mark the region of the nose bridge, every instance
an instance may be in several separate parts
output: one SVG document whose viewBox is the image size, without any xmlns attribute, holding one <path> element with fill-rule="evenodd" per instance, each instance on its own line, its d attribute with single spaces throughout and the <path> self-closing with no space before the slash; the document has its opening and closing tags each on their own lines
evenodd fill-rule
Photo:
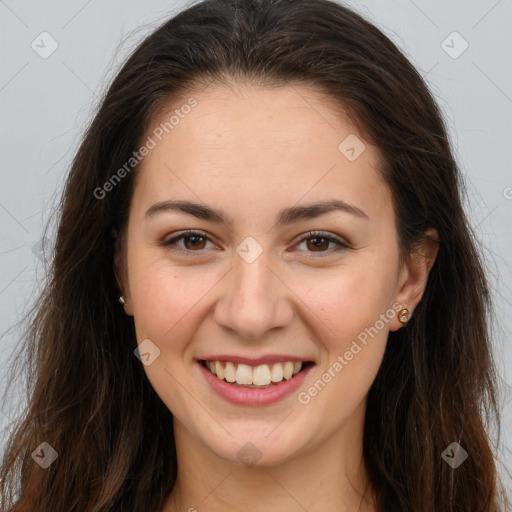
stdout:
<svg viewBox="0 0 512 512">
<path fill-rule="evenodd" d="M 242 338 L 262 338 L 268 330 L 278 327 L 284 327 L 290 322 L 293 316 L 292 306 L 287 299 L 285 288 L 269 268 L 272 264 L 269 251 L 263 251 L 254 258 L 244 256 L 243 249 L 248 247 L 240 243 L 237 252 L 241 250 L 240 254 L 234 254 L 232 271 L 228 274 L 230 278 L 226 281 L 222 296 L 216 306 L 214 317 L 217 324 L 235 331 Z M 255 249 L 249 245 L 249 252 Z"/>
</svg>

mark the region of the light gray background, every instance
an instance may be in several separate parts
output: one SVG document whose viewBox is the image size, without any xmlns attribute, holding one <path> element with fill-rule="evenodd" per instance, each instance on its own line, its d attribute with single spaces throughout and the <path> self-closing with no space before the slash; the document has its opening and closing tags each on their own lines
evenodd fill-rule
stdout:
<svg viewBox="0 0 512 512">
<path fill-rule="evenodd" d="M 186 2 L 166 0 L 128 1 L 71 0 L 31 1 L 0 0 L 0 41 L 1 63 L 0 86 L 1 152 L 0 199 L 0 375 L 4 374 L 8 360 L 19 340 L 19 331 L 10 328 L 21 316 L 46 273 L 38 250 L 44 225 L 54 207 L 69 165 L 82 133 L 94 112 L 98 95 L 108 84 L 119 64 L 140 39 L 170 14 L 179 11 Z M 402 48 L 427 80 L 446 116 L 457 158 L 467 178 L 469 188 L 468 211 L 477 235 L 486 247 L 486 256 L 495 293 L 497 316 L 495 351 L 503 392 L 502 455 L 506 467 L 512 472 L 512 287 L 510 254 L 512 250 L 512 182 L 511 161 L 512 131 L 512 0 L 434 0 L 351 0 L 346 3 L 373 21 Z M 34 40 L 41 52 L 49 49 L 51 40 L 41 32 L 48 32 L 58 44 L 57 50 L 45 60 L 30 46 Z M 0 427 L 5 434 L 10 423 L 6 408 L 0 418 Z M 509 476 L 505 476 L 507 485 L 512 488 Z M 11 414 L 21 411 L 19 404 Z M 6 388 L 3 379 L 0 391 Z"/>
</svg>

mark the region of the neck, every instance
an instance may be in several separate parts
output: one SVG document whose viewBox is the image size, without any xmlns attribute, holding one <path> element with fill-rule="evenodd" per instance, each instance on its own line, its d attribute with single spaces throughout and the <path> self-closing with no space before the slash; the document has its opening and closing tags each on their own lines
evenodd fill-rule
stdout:
<svg viewBox="0 0 512 512">
<path fill-rule="evenodd" d="M 216 512 L 228 510 L 243 510 L 247 512 L 269 512 L 286 510 L 316 512 L 375 512 L 376 509 L 362 456 L 363 411 L 359 421 L 351 422 L 344 430 L 337 432 L 321 444 L 304 451 L 290 459 L 275 465 L 246 467 L 219 457 L 193 438 L 180 422 L 175 419 L 174 428 L 178 461 L 178 477 L 173 491 L 169 497 L 162 512 L 195 512 L 201 510 Z"/>
</svg>

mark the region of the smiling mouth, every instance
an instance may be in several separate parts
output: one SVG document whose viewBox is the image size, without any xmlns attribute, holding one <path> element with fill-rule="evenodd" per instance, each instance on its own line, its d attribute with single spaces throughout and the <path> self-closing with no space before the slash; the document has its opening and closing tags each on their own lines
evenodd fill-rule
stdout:
<svg viewBox="0 0 512 512">
<path fill-rule="evenodd" d="M 290 380 L 309 366 L 313 364 L 312 362 L 296 361 L 287 361 L 251 366 L 246 364 L 227 361 L 213 361 L 201 360 L 200 363 L 220 380 L 222 380 L 235 386 L 249 388 L 264 389 L 272 387 L 280 383 L 285 380 Z"/>
</svg>

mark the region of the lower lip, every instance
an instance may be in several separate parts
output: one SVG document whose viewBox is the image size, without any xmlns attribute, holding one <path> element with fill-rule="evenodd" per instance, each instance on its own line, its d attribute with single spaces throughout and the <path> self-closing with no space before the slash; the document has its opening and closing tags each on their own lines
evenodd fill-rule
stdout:
<svg viewBox="0 0 512 512">
<path fill-rule="evenodd" d="M 237 405 L 252 406 L 263 406 L 277 402 L 292 394 L 302 383 L 314 365 L 312 363 L 292 378 L 288 380 L 284 380 L 268 388 L 247 388 L 233 385 L 215 376 L 198 361 L 198 365 L 206 380 L 217 394 L 228 401 Z"/>
</svg>

